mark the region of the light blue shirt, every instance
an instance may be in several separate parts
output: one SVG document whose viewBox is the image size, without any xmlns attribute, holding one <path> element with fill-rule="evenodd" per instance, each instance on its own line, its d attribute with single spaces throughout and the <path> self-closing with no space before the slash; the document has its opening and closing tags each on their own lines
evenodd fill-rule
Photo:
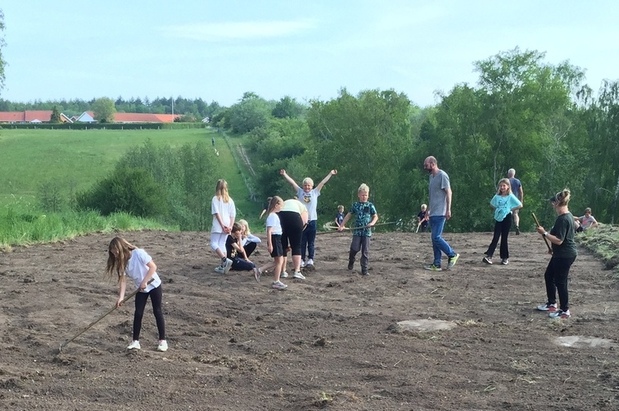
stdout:
<svg viewBox="0 0 619 411">
<path fill-rule="evenodd" d="M 499 222 L 503 221 L 507 215 L 511 213 L 513 208 L 523 205 L 522 204 L 519 199 L 512 193 L 507 196 L 502 196 L 497 194 L 491 199 L 490 203 L 495 209 L 494 215 L 494 219 Z"/>
</svg>

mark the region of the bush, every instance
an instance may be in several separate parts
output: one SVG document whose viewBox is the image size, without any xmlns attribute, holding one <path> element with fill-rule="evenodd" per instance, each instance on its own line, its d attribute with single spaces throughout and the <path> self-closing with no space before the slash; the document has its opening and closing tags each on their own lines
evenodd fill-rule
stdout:
<svg viewBox="0 0 619 411">
<path fill-rule="evenodd" d="M 79 208 L 97 210 L 102 214 L 106 216 L 116 212 L 124 212 L 139 217 L 156 217 L 165 215 L 167 211 L 165 190 L 156 182 L 153 176 L 144 169 L 138 168 L 121 167 L 116 169 L 112 175 L 98 183 L 92 190 L 78 195 L 77 202 Z"/>
</svg>

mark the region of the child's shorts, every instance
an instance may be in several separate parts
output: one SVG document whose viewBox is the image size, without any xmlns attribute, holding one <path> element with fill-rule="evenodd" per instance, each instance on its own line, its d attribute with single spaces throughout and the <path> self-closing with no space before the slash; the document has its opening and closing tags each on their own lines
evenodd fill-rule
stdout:
<svg viewBox="0 0 619 411">
<path fill-rule="evenodd" d="M 282 242 L 282 235 L 278 234 L 279 235 L 275 235 L 275 234 L 271 236 L 271 242 L 273 246 L 273 252 L 271 253 L 271 257 L 282 257 L 284 256 L 284 252 Z"/>
</svg>

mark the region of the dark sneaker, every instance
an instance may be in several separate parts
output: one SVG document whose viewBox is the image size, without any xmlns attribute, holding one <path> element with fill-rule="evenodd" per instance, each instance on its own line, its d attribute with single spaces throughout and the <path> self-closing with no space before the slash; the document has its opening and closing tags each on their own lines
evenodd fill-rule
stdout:
<svg viewBox="0 0 619 411">
<path fill-rule="evenodd" d="M 516 226 L 515 230 L 515 234 L 518 235 L 520 234 L 520 231 L 518 226 Z"/>
<path fill-rule="evenodd" d="M 504 265 L 508 265 L 509 263 L 508 259 L 502 259 L 501 264 Z"/>
<path fill-rule="evenodd" d="M 560 309 L 554 312 L 550 312 L 549 315 L 550 318 L 558 318 L 565 319 L 570 318 L 571 314 L 569 310 L 564 311 Z"/>
<path fill-rule="evenodd" d="M 366 276 L 370 275 L 369 274 L 368 271 L 363 271 L 362 270 L 361 275 Z"/>
<path fill-rule="evenodd" d="M 494 264 L 492 262 L 492 257 L 484 256 L 482 260 L 485 263 L 489 265 L 490 265 Z"/>
<path fill-rule="evenodd" d="M 541 305 L 537 306 L 537 310 L 542 311 L 547 311 L 551 313 L 557 311 L 557 304 L 555 303 L 553 304 L 548 303 Z"/>
<path fill-rule="evenodd" d="M 424 268 L 425 270 L 434 271 L 442 271 L 442 268 L 433 264 L 429 264 L 431 265 L 425 265 Z"/>
<path fill-rule="evenodd" d="M 458 254 L 448 258 L 448 268 L 449 269 L 453 268 L 456 264 L 458 260 L 460 255 Z"/>
<path fill-rule="evenodd" d="M 354 262 L 349 262 L 348 265 L 348 270 L 353 270 L 354 266 Z"/>
</svg>

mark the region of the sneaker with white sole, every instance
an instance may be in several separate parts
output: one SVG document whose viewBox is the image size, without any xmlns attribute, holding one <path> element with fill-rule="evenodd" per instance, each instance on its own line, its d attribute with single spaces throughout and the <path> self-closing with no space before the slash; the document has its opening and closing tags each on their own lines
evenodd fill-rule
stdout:
<svg viewBox="0 0 619 411">
<path fill-rule="evenodd" d="M 280 275 L 281 278 L 288 278 L 289 274 L 285 271 L 282 271 Z"/>
<path fill-rule="evenodd" d="M 442 271 L 442 268 L 433 264 L 429 264 L 431 265 L 425 265 L 424 268 L 425 270 L 434 271 Z"/>
<path fill-rule="evenodd" d="M 230 259 L 226 258 L 225 262 L 223 264 L 223 274 L 227 274 L 230 270 L 233 263 L 234 262 Z"/>
<path fill-rule="evenodd" d="M 454 256 L 448 258 L 448 269 L 449 269 L 453 268 L 456 264 L 458 260 L 460 255 L 459 254 L 455 254 Z"/>
<path fill-rule="evenodd" d="M 258 267 L 254 267 L 253 269 L 254 277 L 257 282 L 260 282 L 261 274 L 262 274 L 260 269 Z"/>
<path fill-rule="evenodd" d="M 305 268 L 306 264 L 306 262 L 307 261 L 303 260 L 301 262 L 301 268 Z"/>
<path fill-rule="evenodd" d="M 537 310 L 542 311 L 546 311 L 552 313 L 556 311 L 557 311 L 557 305 L 556 303 L 550 304 L 552 303 L 547 303 L 545 304 L 544 304 L 537 306 Z"/>
<path fill-rule="evenodd" d="M 306 278 L 301 272 L 296 272 L 293 274 L 293 278 L 303 280 L 307 279 Z"/>
<path fill-rule="evenodd" d="M 565 319 L 570 318 L 571 314 L 569 310 L 564 311 L 560 309 L 559 309 L 554 312 L 550 312 L 549 315 L 550 318 L 558 318 Z"/>
<path fill-rule="evenodd" d="M 129 346 L 126 348 L 129 350 L 139 350 L 141 349 L 140 342 L 137 340 L 133 340 Z"/>
<path fill-rule="evenodd" d="M 486 264 L 490 265 L 494 264 L 492 262 L 492 257 L 486 256 L 484 256 L 482 260 L 482 262 L 486 263 Z"/>
<path fill-rule="evenodd" d="M 306 265 L 307 266 L 314 266 L 314 263 L 313 258 L 312 260 L 311 258 L 307 260 Z"/>
<path fill-rule="evenodd" d="M 287 287 L 288 286 L 280 281 L 274 281 L 272 284 L 272 288 L 274 289 L 281 290 L 285 290 Z"/>
<path fill-rule="evenodd" d="M 160 340 L 158 344 L 157 350 L 163 352 L 167 351 L 168 349 L 168 345 L 166 340 Z"/>
<path fill-rule="evenodd" d="M 508 259 L 502 259 L 501 264 L 504 265 L 508 265 L 509 263 Z"/>
<path fill-rule="evenodd" d="M 221 266 L 217 266 L 216 268 L 215 266 L 214 272 L 218 273 L 219 274 L 224 274 L 224 268 Z"/>
</svg>

